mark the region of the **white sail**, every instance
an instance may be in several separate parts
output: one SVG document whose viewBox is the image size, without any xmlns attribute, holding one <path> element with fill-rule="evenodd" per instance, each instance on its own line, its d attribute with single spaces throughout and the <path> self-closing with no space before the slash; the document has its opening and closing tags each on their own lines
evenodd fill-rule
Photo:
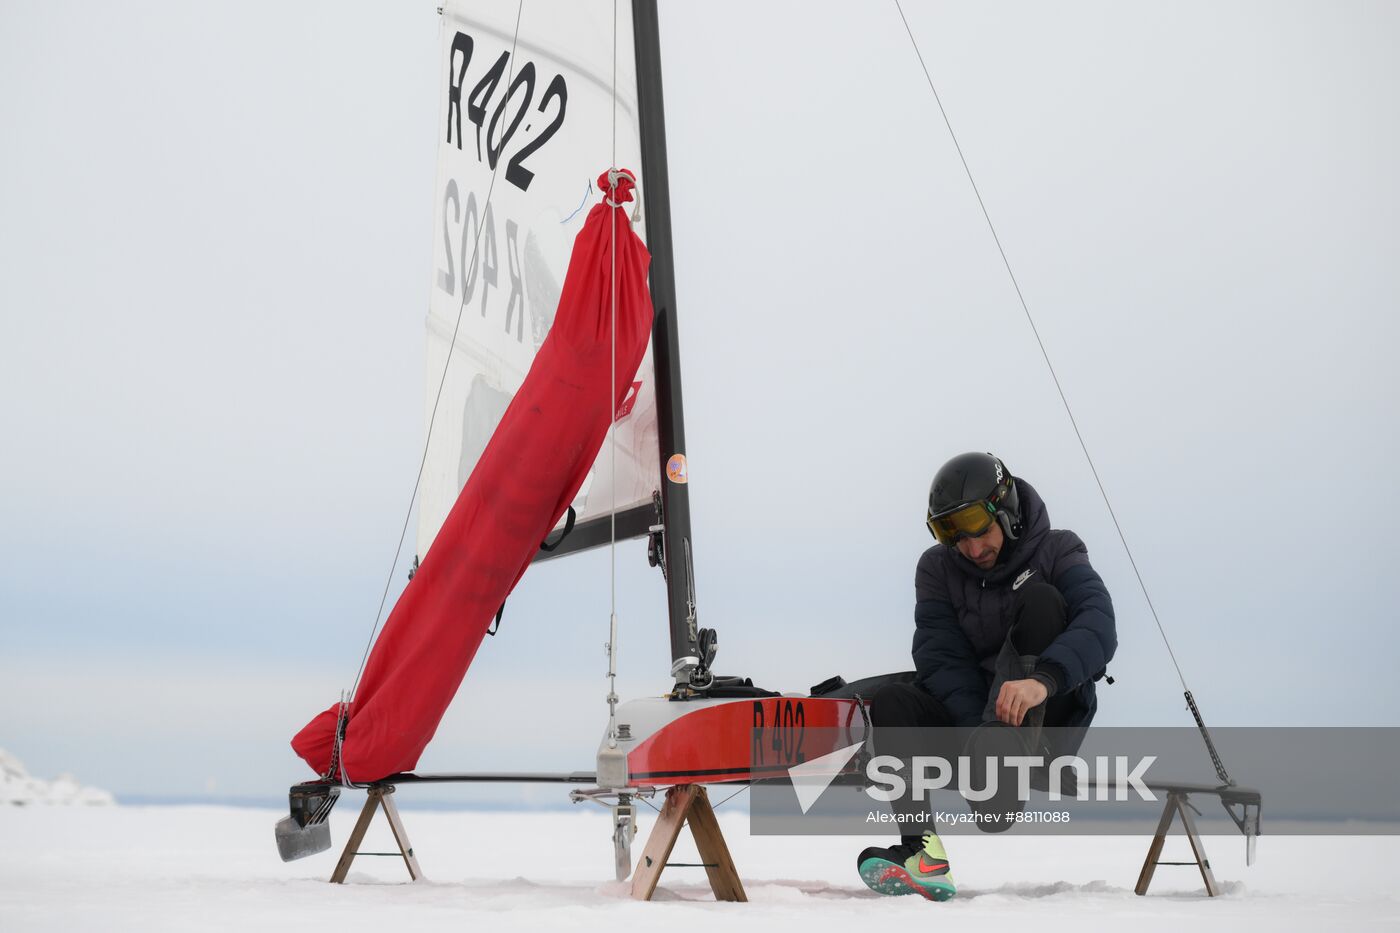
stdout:
<svg viewBox="0 0 1400 933">
<path fill-rule="evenodd" d="M 525 375 L 552 323 L 573 242 L 590 207 L 600 199 L 595 179 L 613 164 L 635 172 L 644 199 L 647 181 L 642 179 L 630 3 L 614 5 L 610 0 L 495 2 L 449 0 L 443 7 L 440 49 L 440 92 L 432 283 L 427 324 L 427 409 L 431 431 L 421 490 L 417 550 L 424 555 Z M 654 368 L 650 346 L 619 414 L 615 468 L 606 444 L 573 505 L 581 522 L 650 503 L 659 478 Z M 640 217 L 633 228 L 646 240 Z"/>
</svg>

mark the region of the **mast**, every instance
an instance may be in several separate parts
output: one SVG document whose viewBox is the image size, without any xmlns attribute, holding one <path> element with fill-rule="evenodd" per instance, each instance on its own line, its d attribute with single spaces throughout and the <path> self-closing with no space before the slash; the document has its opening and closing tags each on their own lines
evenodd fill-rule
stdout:
<svg viewBox="0 0 1400 933">
<path fill-rule="evenodd" d="M 675 292 L 658 19 L 656 0 L 632 0 L 643 183 L 642 202 L 646 217 L 647 246 L 651 254 L 650 285 L 655 312 L 653 335 L 661 472 L 663 534 L 673 678 L 686 685 L 699 664 L 688 484 L 671 480 L 668 465 L 678 456 L 684 470 L 685 445 Z"/>
</svg>

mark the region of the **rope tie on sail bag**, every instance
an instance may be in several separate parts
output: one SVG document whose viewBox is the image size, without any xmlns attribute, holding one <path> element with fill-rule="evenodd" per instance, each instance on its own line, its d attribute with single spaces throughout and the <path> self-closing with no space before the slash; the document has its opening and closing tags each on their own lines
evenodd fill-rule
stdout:
<svg viewBox="0 0 1400 933">
<path fill-rule="evenodd" d="M 564 527 L 557 538 L 551 543 L 548 539 L 540 544 L 540 550 L 547 552 L 553 552 L 558 548 L 573 530 L 575 526 L 577 515 L 575 508 L 571 504 L 568 508 Z"/>
<path fill-rule="evenodd" d="M 610 168 L 608 174 L 609 192 L 618 190 L 618 180 L 624 178 L 629 180 L 633 186 L 630 190 L 633 194 L 635 199 L 635 204 L 630 218 L 633 223 L 637 223 L 641 217 L 641 200 L 640 189 L 636 187 L 636 177 L 630 170 L 624 169 Z M 616 208 L 622 207 L 625 201 L 615 201 L 609 196 L 605 196 L 605 202 L 608 206 Z"/>
<path fill-rule="evenodd" d="M 1233 786 L 1235 782 L 1225 768 L 1189 688 L 1126 537 L 1058 376 L 982 196 L 904 11 L 899 0 L 893 0 L 914 51 L 1000 256 L 1025 317 L 1031 329 L 1083 453 L 1086 459 L 1149 610 L 1180 681 L 1186 701 L 1205 743 L 1218 778 L 1225 784 Z"/>
<path fill-rule="evenodd" d="M 327 778 L 339 776 L 342 786 L 358 787 L 346 772 L 341 761 L 340 749 L 348 723 L 350 710 L 383 617 L 384 611 L 422 482 L 437 416 L 466 304 L 466 295 L 464 290 L 430 414 L 418 470 L 372 628 L 350 690 L 342 695 L 340 714 L 337 721 L 332 764 Z M 506 73 L 506 88 L 513 84 L 515 59 L 524 0 L 519 0 Z M 476 269 L 485 224 L 481 224 L 476 230 L 470 262 L 464 269 Z M 483 208 L 483 215 L 490 206 L 500 166 L 506 160 L 500 160 L 493 166 Z M 413 573 L 418 569 L 416 556 Z"/>
<path fill-rule="evenodd" d="M 551 543 L 547 539 L 539 545 L 539 550 L 546 552 L 551 552 L 557 549 L 574 529 L 577 516 L 577 512 L 573 506 L 568 506 L 567 515 L 564 527 L 557 538 Z M 496 612 L 492 623 L 485 631 L 486 636 L 494 636 L 499 632 L 505 606 L 504 601 Z"/>
</svg>

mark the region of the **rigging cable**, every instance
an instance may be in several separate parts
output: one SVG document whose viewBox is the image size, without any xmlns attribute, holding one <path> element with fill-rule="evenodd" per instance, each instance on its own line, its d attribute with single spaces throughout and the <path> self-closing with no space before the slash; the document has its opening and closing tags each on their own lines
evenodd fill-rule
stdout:
<svg viewBox="0 0 1400 933">
<path fill-rule="evenodd" d="M 1039 331 L 1036 325 L 973 175 L 899 0 L 894 1 L 907 34 L 994 241 L 1024 313 L 1033 333 L 1066 412 L 1132 568 L 1142 593 L 1180 681 L 1190 710 L 1205 741 L 1218 777 L 1226 784 L 1234 784 L 1225 769 L 1202 718 L 1151 598 L 1146 585 L 1077 422 Z"/>
<path fill-rule="evenodd" d="M 342 784 L 346 786 L 356 786 L 345 771 L 339 753 L 345 724 L 379 627 L 402 549 L 425 468 L 437 412 L 443 393 L 467 299 L 466 283 L 469 271 L 476 270 L 479 249 L 485 226 L 484 222 L 477 227 L 471 261 L 462 271 L 463 285 L 462 296 L 430 416 L 417 475 L 372 629 L 351 689 L 348 696 L 342 694 L 341 711 L 336 728 L 332 775 L 338 765 Z M 519 0 L 505 81 L 505 95 L 508 102 L 514 75 L 515 55 L 524 0 Z M 482 215 L 489 209 L 501 160 L 498 159 L 492 170 Z M 490 142 L 488 129 L 487 147 L 489 151 Z"/>
<path fill-rule="evenodd" d="M 711 807 L 712 812 L 719 809 L 727 803 L 731 801 L 736 797 L 750 789 L 752 785 L 752 781 L 744 784 L 739 790 L 735 791 L 716 804 Z"/>
<path fill-rule="evenodd" d="M 616 510 L 617 394 L 616 390 L 617 330 L 616 256 L 617 214 L 621 204 L 615 201 L 620 179 L 617 157 L 617 0 L 612 1 L 612 65 L 611 158 L 609 176 L 611 191 L 603 200 L 608 204 L 611 228 L 610 243 L 610 393 L 608 401 L 610 416 L 609 438 L 610 502 L 609 522 L 610 608 L 609 639 L 607 645 L 608 667 L 608 691 L 606 699 L 609 709 L 607 741 L 610 749 L 618 745 L 616 676 L 617 640 L 618 628 L 616 590 Z"/>
</svg>

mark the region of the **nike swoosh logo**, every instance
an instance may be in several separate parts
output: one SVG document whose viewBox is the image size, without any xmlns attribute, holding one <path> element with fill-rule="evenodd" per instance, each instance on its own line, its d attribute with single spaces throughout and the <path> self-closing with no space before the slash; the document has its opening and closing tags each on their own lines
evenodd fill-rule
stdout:
<svg viewBox="0 0 1400 933">
<path fill-rule="evenodd" d="M 1013 590 L 1017 590 L 1023 584 L 1036 572 L 1032 570 L 1027 570 L 1014 581 L 1012 588 Z"/>
<path fill-rule="evenodd" d="M 921 872 L 925 873 L 947 869 L 948 865 L 946 861 L 933 862 L 929 863 L 921 853 L 918 867 Z"/>
</svg>

